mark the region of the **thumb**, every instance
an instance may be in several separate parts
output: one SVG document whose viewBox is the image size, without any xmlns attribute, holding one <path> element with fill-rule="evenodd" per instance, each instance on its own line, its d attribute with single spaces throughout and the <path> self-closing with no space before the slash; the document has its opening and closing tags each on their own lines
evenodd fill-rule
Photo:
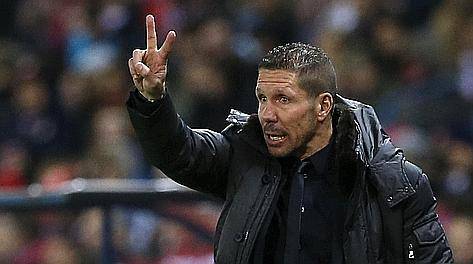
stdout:
<svg viewBox="0 0 473 264">
<path fill-rule="evenodd" d="M 143 77 L 146 77 L 150 72 L 150 71 L 149 67 L 144 64 L 140 62 L 138 63 L 137 63 L 135 68 L 136 68 L 137 73 Z"/>
</svg>

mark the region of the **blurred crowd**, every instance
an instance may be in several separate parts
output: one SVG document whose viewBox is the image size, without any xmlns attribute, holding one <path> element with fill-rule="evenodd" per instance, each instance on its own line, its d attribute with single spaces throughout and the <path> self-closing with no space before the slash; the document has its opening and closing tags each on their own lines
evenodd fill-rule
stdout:
<svg viewBox="0 0 473 264">
<path fill-rule="evenodd" d="M 454 251 L 456 263 L 473 264 L 473 133 L 473 2 L 465 0 L 299 0 L 77 0 L 2 0 L 0 13 L 0 192 L 5 193 L 23 188 L 32 183 L 41 183 L 46 190 L 54 190 L 73 178 L 132 178 L 149 179 L 161 175 L 143 159 L 128 119 L 125 103 L 132 86 L 126 63 L 134 48 L 145 48 L 145 14 L 155 14 L 160 41 L 171 28 L 177 32 L 177 41 L 170 59 L 167 86 L 179 112 L 191 127 L 219 130 L 225 127 L 225 118 L 231 107 L 251 114 L 258 109 L 254 93 L 259 59 L 272 47 L 284 43 L 298 41 L 319 45 L 327 51 L 335 65 L 341 95 L 373 105 L 384 127 L 396 145 L 404 149 L 408 158 L 421 166 L 429 177 L 439 202 L 439 213 Z M 80 212 L 0 213 L 0 263 L 99 263 L 101 213 L 97 208 Z M 201 238 L 180 221 L 146 210 L 129 212 L 118 208 L 115 238 L 121 263 L 212 263 L 212 242 Z M 164 212 L 189 212 L 180 218 L 211 231 L 218 213 L 218 205 L 205 204 L 169 206 Z"/>
</svg>

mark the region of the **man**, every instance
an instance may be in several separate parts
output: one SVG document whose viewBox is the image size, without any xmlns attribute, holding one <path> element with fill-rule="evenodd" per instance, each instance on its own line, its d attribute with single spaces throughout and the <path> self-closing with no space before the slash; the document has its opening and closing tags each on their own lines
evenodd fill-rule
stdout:
<svg viewBox="0 0 473 264">
<path fill-rule="evenodd" d="M 147 16 L 147 50 L 134 50 L 129 67 L 136 89 L 131 95 L 127 103 L 132 122 L 147 158 L 171 178 L 194 189 L 220 197 L 226 201 L 216 228 L 215 263 L 442 263 L 452 263 L 452 253 L 435 210 L 436 202 L 425 174 L 416 166 L 406 160 L 401 150 L 394 147 L 384 131 L 371 107 L 339 96 L 336 92 L 335 71 L 329 58 L 320 48 L 298 43 L 278 47 L 269 52 L 260 63 L 256 91 L 259 104 L 258 115 L 247 116 L 234 110 L 228 119 L 232 124 L 220 133 L 207 130 L 191 130 L 177 115 L 165 87 L 166 63 L 176 37 L 175 32 L 169 32 L 162 46 L 158 49 L 153 16 Z"/>
</svg>

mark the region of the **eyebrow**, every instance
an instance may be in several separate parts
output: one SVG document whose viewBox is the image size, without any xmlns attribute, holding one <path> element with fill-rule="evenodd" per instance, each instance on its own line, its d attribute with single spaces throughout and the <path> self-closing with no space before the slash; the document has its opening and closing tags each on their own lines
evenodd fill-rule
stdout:
<svg viewBox="0 0 473 264">
<path fill-rule="evenodd" d="M 281 80 L 272 80 L 274 79 L 266 80 L 262 80 L 258 79 L 257 82 L 258 83 L 292 83 L 291 80 L 287 79 Z"/>
<path fill-rule="evenodd" d="M 276 94 L 291 94 L 289 93 L 284 89 L 282 88 L 277 87 L 279 88 L 274 88 L 275 95 Z M 255 92 L 256 95 L 260 94 L 264 94 L 264 93 L 261 88 L 256 87 Z"/>
</svg>

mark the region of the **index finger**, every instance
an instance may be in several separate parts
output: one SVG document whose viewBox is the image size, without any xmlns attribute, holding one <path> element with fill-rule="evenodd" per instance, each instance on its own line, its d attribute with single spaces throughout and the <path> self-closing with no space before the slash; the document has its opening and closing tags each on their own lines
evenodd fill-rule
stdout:
<svg viewBox="0 0 473 264">
<path fill-rule="evenodd" d="M 156 49 L 157 47 L 157 37 L 155 28 L 155 24 L 154 17 L 151 15 L 147 15 L 146 18 L 147 45 L 147 49 Z"/>
</svg>

